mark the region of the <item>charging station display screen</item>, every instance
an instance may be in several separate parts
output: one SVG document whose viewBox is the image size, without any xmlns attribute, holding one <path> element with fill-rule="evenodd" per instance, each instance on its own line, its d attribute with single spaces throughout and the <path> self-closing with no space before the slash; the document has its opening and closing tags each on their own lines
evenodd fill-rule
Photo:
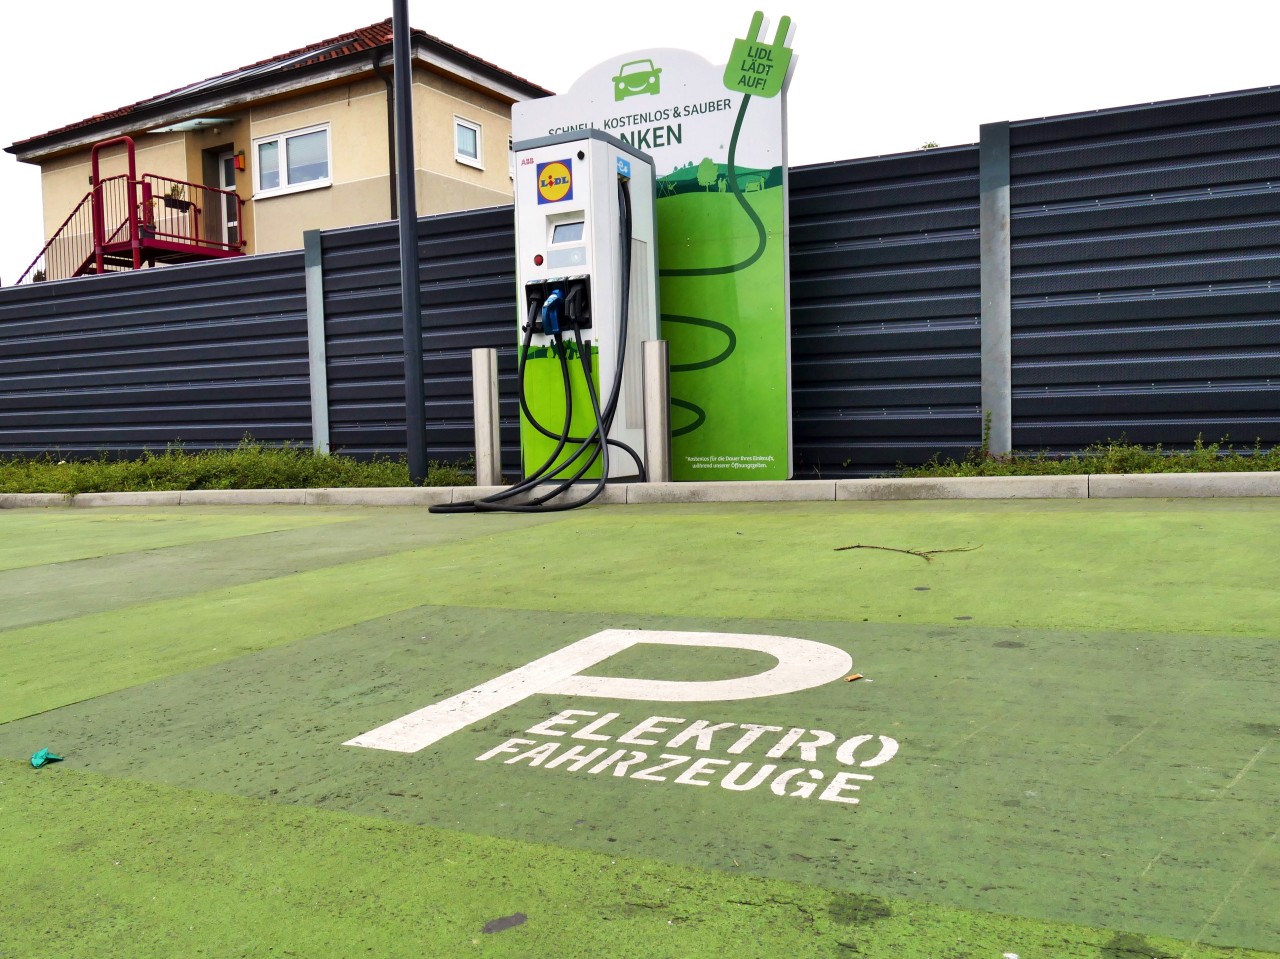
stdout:
<svg viewBox="0 0 1280 959">
<path fill-rule="evenodd" d="M 584 222 L 565 223 L 554 226 L 552 240 L 553 244 L 580 242 L 583 238 Z"/>
</svg>

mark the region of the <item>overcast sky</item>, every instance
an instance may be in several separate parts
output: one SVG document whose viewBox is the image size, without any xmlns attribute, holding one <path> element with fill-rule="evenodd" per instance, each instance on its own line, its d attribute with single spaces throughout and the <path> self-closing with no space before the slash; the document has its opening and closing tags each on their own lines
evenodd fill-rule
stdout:
<svg viewBox="0 0 1280 959">
<path fill-rule="evenodd" d="M 675 46 L 722 64 L 759 6 L 772 22 L 785 13 L 797 24 L 793 47 L 798 58 L 789 98 L 790 161 L 799 165 L 913 150 L 932 140 L 944 145 L 976 142 L 979 123 L 1035 117 L 1280 84 L 1280 62 L 1275 55 L 1280 9 L 1274 0 L 1197 2 L 1133 0 L 1078 0 L 1062 3 L 962 0 L 865 3 L 858 0 L 780 0 L 773 6 L 735 0 L 650 0 L 622 3 L 409 0 L 412 25 L 558 93 L 593 65 L 634 50 Z M 391 0 L 273 0 L 229 7 L 181 0 L 131 7 L 79 0 L 6 3 L 0 22 L 6 42 L 0 58 L 0 146 L 389 17 Z M 0 153 L 0 282 L 13 283 L 43 244 L 38 170 Z"/>
</svg>

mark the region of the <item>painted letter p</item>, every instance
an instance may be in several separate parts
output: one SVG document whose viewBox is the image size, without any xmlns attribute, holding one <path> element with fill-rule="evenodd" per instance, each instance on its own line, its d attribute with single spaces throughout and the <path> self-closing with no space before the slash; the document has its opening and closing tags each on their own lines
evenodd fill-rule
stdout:
<svg viewBox="0 0 1280 959">
<path fill-rule="evenodd" d="M 852 658 L 842 649 L 818 642 L 783 636 L 606 629 L 481 685 L 417 711 L 347 741 L 347 745 L 410 753 L 416 752 L 465 727 L 536 694 L 552 694 L 667 702 L 707 702 L 744 700 L 794 692 L 822 685 L 850 671 Z M 583 671 L 639 643 L 728 648 L 764 652 L 778 659 L 777 665 L 761 673 L 736 679 L 712 681 L 667 681 L 581 675 Z"/>
</svg>

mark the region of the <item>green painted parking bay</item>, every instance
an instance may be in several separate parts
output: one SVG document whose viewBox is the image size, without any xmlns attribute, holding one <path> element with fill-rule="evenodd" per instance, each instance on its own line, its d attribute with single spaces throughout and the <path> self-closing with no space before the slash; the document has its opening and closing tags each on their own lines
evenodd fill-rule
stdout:
<svg viewBox="0 0 1280 959">
<path fill-rule="evenodd" d="M 251 907 L 210 893 L 216 875 L 280 909 L 259 940 L 281 950 L 309 942 L 308 927 L 373 937 L 383 955 L 576 954 L 701 955 L 752 929 L 747 955 L 1254 955 L 1280 950 L 1275 604 L 1267 540 L 1280 508 L 1264 500 L 705 505 L 601 508 L 548 517 L 434 517 L 416 509 L 230 509 L 216 564 L 188 541 L 102 544 L 80 561 L 17 563 L 7 572 L 45 613 L 1 634 L 1 857 L 17 883 L 0 943 L 23 955 L 71 955 L 69 934 L 31 932 L 54 874 L 92 891 L 70 909 L 83 929 L 111 902 L 111 929 L 167 955 L 207 946 Z M 392 891 L 417 878 L 383 916 L 355 907 L 344 879 L 354 871 Z M 59 618 L 52 603 L 67 576 L 83 598 Z M 53 855 L 33 865 L 30 830 L 49 832 Z M 66 759 L 37 771 L 23 760 L 44 745 Z M 180 509 L 122 512 L 162 524 L 192 515 Z M 63 510 L 23 514 L 26 524 L 66 522 Z M 167 907 L 158 915 L 142 896 L 159 882 Z M 400 910 L 426 897 L 417 927 Z M 312 943 L 306 955 L 352 954 Z M 486 934 L 487 922 L 524 916 Z M 213 857 L 203 874 L 192 850 Z"/>
</svg>

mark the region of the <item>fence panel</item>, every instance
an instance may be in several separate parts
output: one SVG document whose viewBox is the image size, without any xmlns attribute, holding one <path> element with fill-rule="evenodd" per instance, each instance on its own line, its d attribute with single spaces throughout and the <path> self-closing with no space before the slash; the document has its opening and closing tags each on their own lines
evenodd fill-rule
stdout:
<svg viewBox="0 0 1280 959">
<path fill-rule="evenodd" d="M 286 253 L 48 282 L 0 290 L 0 455 L 109 453 L 126 457 L 178 443 L 191 450 L 234 446 L 247 434 L 262 442 L 311 444 L 304 282 L 301 253 Z"/>
<path fill-rule="evenodd" d="M 519 470 L 518 425 L 516 401 L 516 333 L 514 231 L 511 206 L 424 218 L 418 222 L 428 458 L 456 462 L 474 455 L 470 351 L 478 347 L 498 347 L 503 471 L 514 476 Z M 327 232 L 322 234 L 331 448 L 358 457 L 401 455 L 405 449 L 405 395 L 397 224 L 389 223 Z"/>
<path fill-rule="evenodd" d="M 879 475 L 900 463 L 919 464 L 934 455 L 959 456 L 981 442 L 978 149 L 970 146 L 931 150 L 891 157 L 796 168 L 790 172 L 793 417 L 797 478 Z"/>
<path fill-rule="evenodd" d="M 1200 435 L 1207 443 L 1225 438 L 1239 445 L 1280 443 L 1280 212 L 1280 90 L 1261 90 L 1011 124 L 1013 344 L 1013 433 L 1015 449 L 1069 451 L 1112 438 L 1185 449 Z"/>
</svg>

